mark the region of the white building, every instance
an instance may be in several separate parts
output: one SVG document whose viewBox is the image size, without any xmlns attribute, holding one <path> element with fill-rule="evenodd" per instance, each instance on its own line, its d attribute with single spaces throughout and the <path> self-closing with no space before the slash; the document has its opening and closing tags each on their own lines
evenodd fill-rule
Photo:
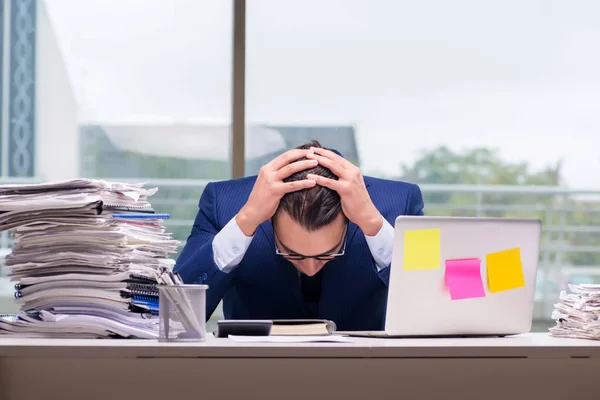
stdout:
<svg viewBox="0 0 600 400">
<path fill-rule="evenodd" d="M 2 64 L 0 125 L 1 129 L 0 154 L 0 170 L 2 178 L 33 178 L 38 180 L 71 179 L 79 175 L 79 139 L 77 123 L 77 104 L 62 54 L 43 0 L 0 0 L 2 38 L 0 55 Z"/>
<path fill-rule="evenodd" d="M 0 62 L 2 66 L 0 84 L 0 175 L 3 181 L 35 180 L 40 181 L 74 178 L 79 175 L 80 150 L 77 117 L 77 104 L 61 51 L 43 0 L 0 0 Z M 14 311 L 16 307 L 12 299 L 14 290 L 12 284 L 3 276 L 0 264 L 0 313 Z M 0 262 L 8 251 L 6 244 L 7 235 L 5 231 L 0 236 Z"/>
</svg>

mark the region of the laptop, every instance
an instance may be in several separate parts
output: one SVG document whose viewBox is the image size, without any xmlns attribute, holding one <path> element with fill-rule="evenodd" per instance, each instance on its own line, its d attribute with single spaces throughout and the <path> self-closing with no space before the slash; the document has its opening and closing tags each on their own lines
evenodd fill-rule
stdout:
<svg viewBox="0 0 600 400">
<path fill-rule="evenodd" d="M 531 331 L 542 222 L 537 219 L 456 217 L 400 216 L 396 220 L 384 331 L 356 331 L 343 333 L 352 336 L 385 337 L 445 337 L 468 336 L 502 336 L 526 333 Z"/>
</svg>

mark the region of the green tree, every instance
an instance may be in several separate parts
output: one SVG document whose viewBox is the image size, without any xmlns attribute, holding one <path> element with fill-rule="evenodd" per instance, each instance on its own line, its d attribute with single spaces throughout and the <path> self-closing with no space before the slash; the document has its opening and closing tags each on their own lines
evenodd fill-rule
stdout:
<svg viewBox="0 0 600 400">
<path fill-rule="evenodd" d="M 559 160 L 539 170 L 533 170 L 527 162 L 508 162 L 502 159 L 497 150 L 483 147 L 454 151 L 444 145 L 434 149 L 421 151 L 420 156 L 414 163 L 401 165 L 401 175 L 393 178 L 421 184 L 485 185 L 531 186 L 565 186 L 562 171 L 563 161 Z M 427 215 L 482 216 L 540 218 L 546 228 L 552 228 L 558 226 L 589 226 L 600 225 L 600 217 L 597 211 L 600 205 L 597 201 L 583 201 L 573 197 L 533 193 L 499 191 L 495 193 L 478 193 L 474 190 L 460 191 L 458 185 L 454 191 L 424 192 L 425 210 Z M 560 232 L 555 229 L 547 229 L 542 240 L 542 246 L 555 244 L 570 246 L 600 246 L 600 235 L 582 231 Z M 563 253 L 556 251 L 551 254 L 551 261 L 558 257 L 562 257 L 559 261 L 578 265 L 600 265 L 600 253 L 592 251 L 572 251 Z"/>
<path fill-rule="evenodd" d="M 401 174 L 398 179 L 419 183 L 466 185 L 546 185 L 555 186 L 561 184 L 561 173 L 562 161 L 538 171 L 532 171 L 527 162 L 512 163 L 503 160 L 496 149 L 480 147 L 458 151 L 454 151 L 445 146 L 441 146 L 432 150 L 421 151 L 421 155 L 414 163 L 401 165 Z M 477 215 L 478 204 L 497 204 L 497 210 L 490 210 L 487 215 L 494 216 L 505 216 L 510 213 L 510 204 L 535 204 L 539 202 L 546 204 L 551 201 L 551 197 L 542 198 L 537 195 L 525 195 L 521 193 L 476 193 L 472 190 L 463 193 L 457 187 L 457 191 L 443 191 L 425 194 L 426 203 L 441 213 L 448 215 Z"/>
<path fill-rule="evenodd" d="M 499 155 L 497 150 L 483 147 L 474 148 L 456 152 L 445 146 L 441 146 L 432 150 L 421 151 L 421 156 L 411 165 L 401 164 L 401 178 L 418 183 L 468 184 L 539 185 L 561 185 L 561 174 L 562 160 L 538 172 L 532 172 L 527 162 L 512 163 L 504 161 Z"/>
</svg>

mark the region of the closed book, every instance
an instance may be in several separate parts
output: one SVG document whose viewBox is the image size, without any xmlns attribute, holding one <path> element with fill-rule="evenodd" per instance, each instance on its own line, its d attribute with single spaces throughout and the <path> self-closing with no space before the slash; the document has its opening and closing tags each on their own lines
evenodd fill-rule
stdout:
<svg viewBox="0 0 600 400">
<path fill-rule="evenodd" d="M 280 319 L 278 320 L 273 320 L 273 324 L 271 328 L 270 335 L 328 335 L 333 333 L 336 331 L 337 327 L 333 321 L 324 319 Z"/>
</svg>

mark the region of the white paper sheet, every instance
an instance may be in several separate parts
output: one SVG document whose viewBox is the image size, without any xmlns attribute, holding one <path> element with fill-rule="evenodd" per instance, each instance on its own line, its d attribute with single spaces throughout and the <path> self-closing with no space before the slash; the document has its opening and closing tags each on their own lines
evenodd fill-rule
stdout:
<svg viewBox="0 0 600 400">
<path fill-rule="evenodd" d="M 296 343 L 319 342 L 349 343 L 354 343 L 354 340 L 347 337 L 335 335 L 309 336 L 250 336 L 228 335 L 229 339 L 241 343 Z"/>
<path fill-rule="evenodd" d="M 570 293 L 566 291 L 561 292 L 559 298 L 559 302 L 555 304 L 551 317 L 556 321 L 556 325 L 549 328 L 549 334 L 556 337 L 600 340 L 600 285 L 594 284 L 580 284 L 580 285 L 568 284 Z"/>
<path fill-rule="evenodd" d="M 0 335 L 24 335 L 30 337 L 129 337 L 151 339 L 158 339 L 158 319 L 150 316 L 150 311 L 156 311 L 158 276 L 163 267 L 170 270 L 176 261 L 169 258 L 177 249 L 178 243 L 167 230 L 161 219 L 148 218 L 132 220 L 114 218 L 115 213 L 136 212 L 151 206 L 148 200 L 157 190 L 144 188 L 142 184 L 132 184 L 94 180 L 77 179 L 30 185 L 0 185 L 0 231 L 11 230 L 13 245 L 3 261 L 3 270 L 14 285 L 16 303 L 20 309 L 18 315 L 0 319 Z M 145 209 L 144 217 L 150 216 L 151 209 Z"/>
</svg>

